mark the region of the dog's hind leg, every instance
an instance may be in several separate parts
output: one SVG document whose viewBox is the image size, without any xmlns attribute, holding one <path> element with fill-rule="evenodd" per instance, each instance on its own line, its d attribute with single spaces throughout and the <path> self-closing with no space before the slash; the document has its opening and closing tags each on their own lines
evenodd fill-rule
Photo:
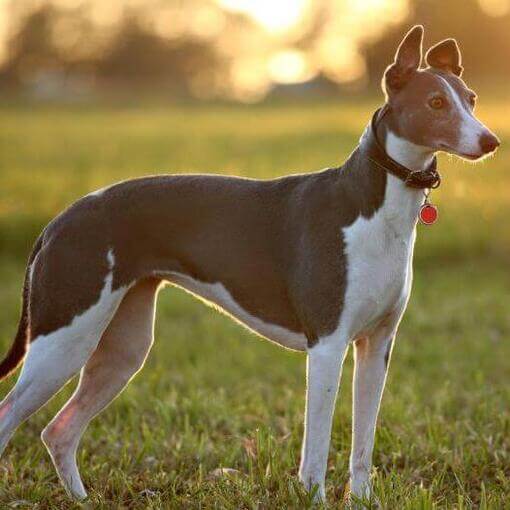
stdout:
<svg viewBox="0 0 510 510">
<path fill-rule="evenodd" d="M 133 286 L 125 296 L 109 326 L 104 333 L 96 350 L 82 370 L 79 384 L 74 394 L 44 430 L 41 437 L 49 452 L 59 476 L 69 494 L 79 500 L 87 496 L 80 476 L 76 461 L 76 452 L 81 437 L 89 422 L 119 394 L 144 363 L 153 341 L 153 328 L 155 303 L 159 281 L 154 279 L 144 280 Z"/>
<path fill-rule="evenodd" d="M 117 308 L 126 290 L 122 288 L 112 291 L 112 277 L 110 273 L 106 278 L 98 301 L 82 313 L 74 317 L 71 323 L 47 334 L 41 334 L 32 340 L 20 375 L 14 387 L 0 405 L 0 453 L 17 427 L 44 404 L 70 380 L 82 367 L 90 357 Z M 63 304 L 49 295 L 49 299 L 53 299 L 52 308 L 56 314 Z"/>
</svg>

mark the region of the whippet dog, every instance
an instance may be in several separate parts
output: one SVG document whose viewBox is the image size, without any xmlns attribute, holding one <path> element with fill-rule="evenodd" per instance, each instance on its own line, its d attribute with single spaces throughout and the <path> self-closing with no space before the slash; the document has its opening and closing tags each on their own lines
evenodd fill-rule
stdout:
<svg viewBox="0 0 510 510">
<path fill-rule="evenodd" d="M 386 103 L 375 114 L 354 151 L 341 167 L 265 181 L 215 175 L 161 175 L 121 182 L 83 197 L 49 223 L 38 239 L 28 262 L 24 285 L 21 317 L 14 343 L 0 366 L 0 376 L 5 377 L 25 359 L 18 381 L 0 405 L 0 452 L 20 423 L 37 410 L 81 369 L 79 384 L 71 398 L 41 434 L 67 493 L 80 500 L 87 496 L 75 461 L 78 443 L 89 422 L 118 395 L 144 363 L 153 341 L 153 325 L 157 292 L 164 282 L 180 287 L 213 304 L 257 334 L 287 348 L 307 352 L 307 389 L 304 438 L 299 476 L 305 486 L 323 500 L 325 496 L 325 477 L 333 412 L 344 357 L 351 342 L 355 353 L 352 450 L 350 458 L 350 494 L 362 498 L 370 497 L 370 473 L 376 421 L 394 338 L 411 290 L 413 252 L 417 222 L 429 190 L 440 183 L 434 154 L 442 150 L 473 161 L 495 151 L 500 142 L 473 114 L 476 96 L 461 79 L 461 55 L 454 39 L 444 40 L 427 51 L 425 68 L 421 69 L 423 28 L 417 25 L 405 36 L 383 78 Z"/>
</svg>

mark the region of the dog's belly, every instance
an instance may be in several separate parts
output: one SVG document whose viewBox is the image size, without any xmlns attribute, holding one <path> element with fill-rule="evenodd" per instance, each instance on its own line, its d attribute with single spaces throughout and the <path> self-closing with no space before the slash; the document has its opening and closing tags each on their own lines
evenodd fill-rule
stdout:
<svg viewBox="0 0 510 510">
<path fill-rule="evenodd" d="M 405 229 L 391 229 L 381 217 L 377 215 L 369 220 L 361 217 L 349 228 L 345 229 L 346 249 L 348 268 L 345 302 L 342 319 L 351 337 L 368 335 L 383 321 L 392 316 L 397 322 L 404 310 L 410 293 L 412 281 L 412 257 L 415 238 L 414 229 L 406 233 Z"/>
<path fill-rule="evenodd" d="M 294 350 L 304 351 L 307 347 L 307 340 L 304 334 L 297 333 L 277 325 L 268 323 L 244 310 L 233 298 L 227 289 L 219 282 L 211 284 L 198 281 L 186 275 L 173 272 L 168 275 L 168 282 L 184 289 L 208 304 L 213 306 L 234 319 L 250 330 L 263 337 L 284 347 Z"/>
</svg>

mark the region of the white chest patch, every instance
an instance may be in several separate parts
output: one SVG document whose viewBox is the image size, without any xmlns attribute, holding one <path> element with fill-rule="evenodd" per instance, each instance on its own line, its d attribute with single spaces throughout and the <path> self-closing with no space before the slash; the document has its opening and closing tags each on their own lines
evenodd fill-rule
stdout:
<svg viewBox="0 0 510 510">
<path fill-rule="evenodd" d="M 350 226 L 343 230 L 348 271 L 346 292 L 341 322 L 351 339 L 368 333 L 390 314 L 403 312 L 411 289 L 412 273 L 412 257 L 415 239 L 416 216 L 421 200 L 421 193 L 402 189 L 405 184 L 389 174 L 385 201 L 383 205 L 372 218 L 368 219 L 361 216 Z M 400 194 L 404 190 L 408 197 Z"/>
</svg>

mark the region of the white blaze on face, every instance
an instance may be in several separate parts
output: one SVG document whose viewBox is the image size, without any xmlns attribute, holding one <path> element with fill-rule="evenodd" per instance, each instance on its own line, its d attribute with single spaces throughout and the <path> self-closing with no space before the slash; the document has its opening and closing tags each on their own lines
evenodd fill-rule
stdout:
<svg viewBox="0 0 510 510">
<path fill-rule="evenodd" d="M 458 94 L 445 78 L 438 76 L 438 77 L 444 85 L 451 99 L 453 107 L 458 115 L 459 123 L 458 129 L 460 134 L 456 147 L 450 147 L 457 153 L 462 156 L 482 156 L 482 149 L 480 143 L 483 134 L 488 132 L 488 129 L 474 116 L 472 112 L 461 99 Z"/>
</svg>

